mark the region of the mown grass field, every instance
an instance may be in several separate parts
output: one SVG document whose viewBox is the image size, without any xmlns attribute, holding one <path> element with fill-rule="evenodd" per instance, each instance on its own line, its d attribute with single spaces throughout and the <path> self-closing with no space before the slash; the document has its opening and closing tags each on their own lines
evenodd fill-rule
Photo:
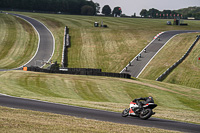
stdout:
<svg viewBox="0 0 200 133">
<path fill-rule="evenodd" d="M 70 32 L 72 44 L 68 54 L 69 67 L 96 68 L 100 68 L 104 71 L 109 72 L 120 72 L 128 63 L 134 57 L 152 40 L 154 36 L 162 31 L 175 30 L 196 30 L 200 29 L 200 25 L 199 21 L 184 21 L 190 26 L 170 26 L 166 25 L 166 20 L 154 19 L 145 19 L 123 18 L 98 17 L 90 16 L 57 15 L 48 14 L 36 14 L 24 13 L 41 21 L 47 25 L 54 34 L 56 39 L 56 51 L 53 60 L 61 61 L 61 53 L 63 37 L 63 30 L 66 25 L 70 28 Z M 172 65 L 181 58 L 195 40 L 198 33 L 193 34 L 189 34 L 179 35 L 175 37 L 164 48 L 147 67 L 140 77 L 141 78 L 155 80 L 165 71 Z M 200 75 L 199 66 L 189 65 L 190 66 L 189 70 L 184 64 L 182 70 L 177 69 L 180 77 L 170 76 L 166 82 L 189 86 L 190 87 L 199 88 L 199 79 Z M 96 28 L 92 26 L 95 21 L 102 21 L 110 27 L 106 29 L 104 28 Z M 198 56 L 199 51 L 193 49 L 192 53 L 196 56 Z M 191 59 L 193 63 L 196 62 L 196 57 Z M 186 74 L 185 69 L 187 69 L 187 77 Z M 171 75 L 177 75 L 176 73 Z"/>
<path fill-rule="evenodd" d="M 23 65 L 29 61 L 35 53 L 37 48 L 38 42 L 38 38 L 36 33 L 31 25 L 23 20 L 19 18 L 6 14 L 0 14 L 0 62 L 0 69 L 9 69 L 19 67 Z"/>
<path fill-rule="evenodd" d="M 164 82 L 159 82 L 153 81 L 157 74 L 162 73 L 165 69 L 176 61 L 176 57 L 183 55 L 194 40 L 194 34 L 187 34 L 175 37 L 166 47 L 166 51 L 172 46 L 173 53 L 167 55 L 169 61 L 164 68 L 160 62 L 159 67 L 155 68 L 158 72 L 152 74 L 154 64 L 149 64 L 147 71 L 137 80 L 131 80 L 115 78 L 99 77 L 50 74 L 18 71 L 0 72 L 0 93 L 6 94 L 19 97 L 29 98 L 72 105 L 81 106 L 92 108 L 119 112 L 128 107 L 130 101 L 137 97 L 153 96 L 158 106 L 155 110 L 157 112 L 156 117 L 200 124 L 200 91 L 198 81 L 198 64 L 193 61 L 193 56 L 197 56 L 199 52 L 199 44 L 195 47 L 187 61 L 192 65 L 188 66 L 184 64 L 175 70 L 171 75 L 173 80 L 166 79 Z M 69 67 L 77 67 L 100 68 L 108 72 L 120 72 L 127 63 L 143 49 L 153 38 L 156 34 L 162 31 L 173 30 L 195 30 L 200 29 L 200 25 L 199 21 L 185 21 L 190 25 L 185 27 L 171 26 L 166 26 L 166 20 L 152 19 L 114 18 L 106 17 L 84 16 L 26 13 L 20 13 L 37 19 L 45 24 L 53 32 L 56 42 L 56 46 L 53 60 L 60 63 L 61 59 L 63 38 L 64 28 L 66 25 L 70 27 L 71 44 L 68 55 Z M 66 129 L 76 133 L 74 123 L 66 124 L 62 121 L 71 121 L 75 123 L 80 120 L 88 123 L 89 120 L 57 115 L 20 110 L 16 110 L 0 107 L 3 110 L 8 110 L 8 112 L 3 111 L 5 115 L 1 115 L 0 120 L 0 126 L 3 131 L 16 131 L 16 124 L 22 128 L 21 132 L 25 131 L 42 132 L 48 128 L 53 130 L 54 128 L 61 132 Z M 5 27 L 9 24 L 4 22 L 8 19 L 22 26 L 23 21 L 11 16 L 3 16 L 7 18 L 0 17 L 0 31 L 0 46 L 6 41 L 18 41 L 14 36 L 18 36 L 18 26 L 11 28 Z M 118 132 L 118 128 L 115 130 L 106 125 L 113 125 L 120 128 L 120 130 L 129 132 L 130 126 L 126 125 L 127 129 L 119 125 L 101 122 L 99 127 L 91 124 L 83 125 L 78 129 L 84 132 L 93 132 L 93 128 L 101 132 L 107 132 L 111 131 Z M 92 26 L 95 21 L 102 21 L 110 27 L 108 28 L 96 28 Z M 28 29 L 29 37 L 21 36 L 22 39 L 19 45 L 33 37 L 32 32 L 35 30 Z M 139 128 L 138 132 L 154 132 L 154 129 L 148 130 Z M 25 115 L 34 117 L 26 120 L 19 120 Z M 159 57 L 165 56 L 164 49 L 160 53 Z M 24 52 L 19 52 L 13 56 L 23 59 L 18 54 Z M 2 68 L 16 67 L 8 63 L 8 65 Z M 12 33 L 13 39 L 10 39 L 6 36 Z M 36 40 L 36 33 L 34 39 L 30 39 L 37 45 Z M 27 31 L 24 26 L 21 31 Z M 181 40 L 184 40 L 183 45 L 180 45 Z M 186 79 L 186 73 L 191 74 Z M 12 50 L 8 50 L 4 53 L 8 53 Z M 17 60 L 13 60 L 16 66 Z M 177 83 L 183 84 L 181 86 L 175 84 Z M 34 123 L 35 117 L 37 117 L 37 121 Z M 183 74 L 178 76 L 177 72 Z M 161 130 L 156 130 L 156 132 L 161 132 Z M 21 46 L 25 49 L 27 46 Z M 109 128 L 102 129 L 105 126 Z M 13 118 L 8 116 L 13 115 Z M 28 24 L 26 27 L 30 27 Z"/>
<path fill-rule="evenodd" d="M 179 132 L 165 130 L 161 129 L 147 127 L 135 126 L 131 125 L 119 124 L 107 122 L 103 122 L 99 121 L 73 117 L 48 113 L 46 113 L 31 111 L 17 109 L 13 109 L 0 106 L 0 126 L 1 132 L 13 132 L 22 133 L 26 132 L 33 133 L 38 132 L 36 133 L 52 132 L 61 133 L 66 132 L 75 133 L 79 132 L 84 133 L 111 133 L 115 132 L 122 133 L 126 132 L 127 133 L 139 133 L 137 132 L 144 133 L 177 133 Z"/>
<path fill-rule="evenodd" d="M 109 72 L 120 72 L 128 63 L 134 57 L 153 39 L 153 37 L 162 31 L 175 30 L 195 30 L 200 29 L 200 23 L 197 21 L 184 21 L 190 25 L 181 27 L 179 26 L 169 26 L 165 24 L 167 20 L 153 19 L 146 19 L 124 18 L 103 17 L 87 16 L 59 15 L 48 14 L 26 13 L 21 13 L 32 17 L 44 23 L 53 33 L 55 37 L 56 43 L 56 50 L 52 60 L 56 61 L 61 62 L 62 44 L 63 40 L 64 28 L 67 25 L 70 29 L 71 43 L 71 47 L 68 54 L 69 67 L 94 68 L 100 68 L 104 71 Z M 99 22 L 103 21 L 110 28 L 96 28 L 93 26 L 95 21 Z"/>
<path fill-rule="evenodd" d="M 200 115 L 199 117 L 200 109 L 200 100 L 199 102 L 200 94 L 200 90 L 192 88 L 175 85 L 164 83 L 148 80 L 135 80 L 115 78 L 101 77 L 83 76 L 67 75 L 53 74 L 39 73 L 19 71 L 10 71 L 8 72 L 0 72 L 0 92 L 6 94 L 19 97 L 30 98 L 59 103 L 80 106 L 105 110 L 120 112 L 124 109 L 128 107 L 131 100 L 138 97 L 153 96 L 158 106 L 155 110 L 157 113 L 155 117 L 182 121 L 189 122 L 200 123 Z"/>
<path fill-rule="evenodd" d="M 178 35 L 171 40 L 155 57 L 150 63 L 140 76 L 139 78 L 144 78 L 152 80 L 155 80 L 170 67 L 182 57 L 193 43 L 196 39 L 196 36 L 200 34 L 200 33 L 191 33 L 189 34 L 188 33 L 184 34 Z M 164 82 L 168 82 L 170 83 L 183 85 L 200 89 L 200 63 L 198 60 L 199 55 L 200 51 L 200 40 L 195 46 L 189 55 L 184 62 L 175 69 L 164 81 Z"/>
<path fill-rule="evenodd" d="M 178 84 L 186 86 L 188 86 L 200 89 L 200 60 L 197 59 L 200 57 L 200 40 L 193 49 L 191 53 L 188 58 L 173 71 L 164 81 L 165 82 L 173 83 L 174 84 Z"/>
</svg>

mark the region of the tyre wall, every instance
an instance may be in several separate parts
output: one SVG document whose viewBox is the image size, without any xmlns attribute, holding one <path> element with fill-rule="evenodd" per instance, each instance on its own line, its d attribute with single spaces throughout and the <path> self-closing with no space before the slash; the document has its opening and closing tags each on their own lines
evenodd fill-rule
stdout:
<svg viewBox="0 0 200 133">
<path fill-rule="evenodd" d="M 80 75 L 84 75 L 99 76 L 115 77 L 122 78 L 129 78 L 130 80 L 131 76 L 130 74 L 114 73 L 106 72 L 102 72 L 102 70 L 101 69 L 97 69 L 83 68 L 60 68 L 59 70 L 53 69 L 55 70 L 48 69 L 44 69 L 37 67 L 31 66 L 33 67 L 29 67 L 22 69 L 25 71 L 33 71 L 37 72 L 52 73 L 67 74 Z"/>
</svg>

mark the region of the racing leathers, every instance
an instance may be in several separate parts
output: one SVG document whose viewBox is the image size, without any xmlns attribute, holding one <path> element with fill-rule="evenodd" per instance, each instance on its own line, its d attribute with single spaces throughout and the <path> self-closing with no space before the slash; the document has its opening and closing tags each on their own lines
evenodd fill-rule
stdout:
<svg viewBox="0 0 200 133">
<path fill-rule="evenodd" d="M 138 104 L 140 110 L 141 108 L 142 110 L 142 105 L 144 105 L 148 103 L 154 103 L 153 97 L 149 96 L 150 97 L 141 98 L 143 97 L 135 99 L 132 101 L 135 102 Z M 140 101 L 140 100 L 144 100 L 145 101 Z"/>
</svg>

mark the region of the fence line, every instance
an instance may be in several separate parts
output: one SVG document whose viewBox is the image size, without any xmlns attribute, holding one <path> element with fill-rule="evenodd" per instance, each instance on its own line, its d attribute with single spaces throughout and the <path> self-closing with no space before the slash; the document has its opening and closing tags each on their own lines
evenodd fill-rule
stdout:
<svg viewBox="0 0 200 133">
<path fill-rule="evenodd" d="M 68 62 L 68 47 L 70 47 L 70 43 L 69 28 L 66 26 L 64 30 L 63 47 L 62 56 L 62 60 L 61 62 L 62 66 L 60 69 L 59 66 L 56 61 L 56 63 L 51 65 L 50 69 L 43 69 L 35 67 L 28 67 L 27 70 L 30 71 L 42 72 L 51 73 L 71 74 L 80 75 L 85 75 L 102 76 L 114 77 L 125 78 L 131 78 L 131 75 L 129 74 L 120 73 L 116 73 L 102 72 L 101 69 L 97 69 L 81 68 L 67 68 Z"/>
<path fill-rule="evenodd" d="M 122 78 L 129 78 L 130 80 L 131 76 L 130 74 L 119 73 L 115 73 L 103 72 L 102 71 L 101 69 L 97 69 L 83 68 L 68 68 L 52 69 L 44 69 L 37 67 L 24 67 L 23 70 L 28 71 L 42 72 L 47 73 L 52 73 L 67 74 L 80 75 L 84 75 L 99 76 L 115 77 Z"/>
<path fill-rule="evenodd" d="M 199 40 L 200 39 L 200 35 L 198 35 L 196 39 L 193 44 L 192 44 L 188 50 L 182 57 L 182 58 L 175 63 L 162 74 L 155 80 L 157 81 L 162 81 L 176 68 L 179 64 L 183 62 L 192 50 L 193 48 Z"/>
<path fill-rule="evenodd" d="M 62 59 L 61 61 L 62 67 L 66 67 L 68 63 L 67 61 L 68 59 L 67 60 L 68 56 L 67 58 L 67 51 L 68 53 L 67 49 L 70 45 L 70 39 L 69 32 L 69 28 L 66 26 L 64 30 L 64 35 L 63 44 Z"/>
</svg>

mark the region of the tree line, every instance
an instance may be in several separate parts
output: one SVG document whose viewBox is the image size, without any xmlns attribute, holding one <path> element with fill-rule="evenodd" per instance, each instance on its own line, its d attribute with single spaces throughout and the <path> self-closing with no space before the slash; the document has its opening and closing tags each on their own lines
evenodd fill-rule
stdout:
<svg viewBox="0 0 200 133">
<path fill-rule="evenodd" d="M 197 19 L 200 19 L 200 7 L 188 7 L 190 8 L 186 8 L 177 10 L 166 10 L 160 11 L 154 8 L 148 9 L 150 10 L 142 9 L 140 13 L 141 17 L 145 17 L 158 18 L 171 18 L 178 17 L 182 18 L 193 17 Z"/>
<path fill-rule="evenodd" d="M 109 5 L 105 5 L 102 9 L 102 14 L 107 15 L 105 16 L 110 16 L 111 15 L 115 17 L 120 16 L 122 14 L 122 10 L 121 7 L 118 6 L 113 9 L 113 12 L 111 9 Z"/>
<path fill-rule="evenodd" d="M 197 19 L 200 19 L 200 7 L 195 7 L 197 6 L 193 7 L 190 7 L 177 10 L 175 11 L 178 13 L 183 14 L 183 16 L 189 17 L 193 17 Z"/>
<path fill-rule="evenodd" d="M 55 12 L 59 12 L 71 14 L 77 14 L 92 15 L 96 14 L 96 5 L 93 1 L 81 0 L 0 0 L 0 8 L 3 9 L 12 9 L 19 10 L 38 11 Z"/>
<path fill-rule="evenodd" d="M 95 3 L 91 0 L 90 1 L 86 0 L 0 0 L 0 9 L 9 9 L 20 10 L 35 11 L 54 12 L 58 13 L 76 14 L 81 15 L 79 14 L 86 15 L 95 15 L 100 12 L 100 5 L 97 3 Z M 188 7 L 190 8 L 186 8 L 177 10 L 166 10 L 160 11 L 154 8 L 148 10 L 144 9 L 140 12 L 141 17 L 162 18 L 169 18 L 180 17 L 182 18 L 193 17 L 197 19 L 200 19 L 200 7 Z M 112 11 L 109 5 L 105 5 L 102 9 L 101 13 L 107 16 L 120 16 L 122 15 L 122 11 L 121 7 L 115 7 Z M 134 16 L 136 16 L 135 13 Z"/>
<path fill-rule="evenodd" d="M 98 13 L 100 13 L 100 7 L 99 3 L 94 3 L 93 1 L 83 0 L 0 0 L 0 9 L 20 10 L 35 11 L 54 12 L 58 13 L 76 14 L 81 15 L 79 14 L 86 15 L 95 15 Z M 109 5 L 105 5 L 102 10 L 102 13 L 106 15 L 111 15 L 111 13 L 115 16 L 119 15 L 120 16 L 122 12 L 121 8 L 119 7 L 115 7 L 112 13 L 111 9 Z"/>
</svg>

